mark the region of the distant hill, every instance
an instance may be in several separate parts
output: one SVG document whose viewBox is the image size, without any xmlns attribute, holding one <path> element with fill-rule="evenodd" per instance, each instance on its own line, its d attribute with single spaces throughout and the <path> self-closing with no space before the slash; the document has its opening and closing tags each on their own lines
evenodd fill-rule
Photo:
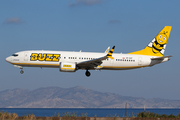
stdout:
<svg viewBox="0 0 180 120">
<path fill-rule="evenodd" d="M 49 87 L 36 89 L 32 91 L 24 89 L 17 89 L 1 91 L 0 94 L 0 108 L 124 108 L 125 106 L 126 101 L 128 105 L 128 108 L 143 108 L 145 104 L 146 108 L 180 108 L 180 100 L 169 100 L 157 98 L 153 99 L 147 99 L 139 97 L 134 97 L 122 96 L 118 94 L 108 93 L 104 93 L 85 88 L 78 86 L 77 87 L 67 88 L 53 87 Z"/>
</svg>

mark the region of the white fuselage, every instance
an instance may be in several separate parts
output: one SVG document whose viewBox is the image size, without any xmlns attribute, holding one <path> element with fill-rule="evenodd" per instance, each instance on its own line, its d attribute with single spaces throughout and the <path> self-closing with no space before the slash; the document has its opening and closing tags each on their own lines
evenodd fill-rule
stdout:
<svg viewBox="0 0 180 120">
<path fill-rule="evenodd" d="M 89 61 L 95 59 L 97 59 L 106 55 L 107 53 L 84 52 L 78 52 L 58 51 L 52 51 L 38 50 L 35 50 L 31 51 L 24 51 L 15 53 L 13 56 L 10 56 L 6 58 L 6 61 L 16 66 L 25 67 L 47 67 L 58 68 L 62 62 L 70 63 L 74 63 L 77 64 L 82 62 Z M 115 53 L 112 56 L 115 58 L 113 59 L 108 58 L 108 59 L 102 61 L 102 64 L 92 69 L 117 70 L 121 70 L 138 68 L 150 66 L 163 62 L 170 60 L 167 58 L 161 61 L 157 60 L 152 61 L 151 58 L 157 58 L 154 56 L 139 55 L 125 54 L 119 54 Z M 86 69 L 84 68 L 78 68 L 81 69 Z"/>
</svg>

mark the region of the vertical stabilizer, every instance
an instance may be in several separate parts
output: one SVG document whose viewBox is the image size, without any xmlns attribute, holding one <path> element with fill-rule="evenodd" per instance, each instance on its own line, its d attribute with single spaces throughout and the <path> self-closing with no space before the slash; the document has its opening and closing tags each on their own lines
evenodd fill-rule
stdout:
<svg viewBox="0 0 180 120">
<path fill-rule="evenodd" d="M 165 26 L 153 40 L 142 50 L 129 53 L 127 54 L 133 54 L 142 55 L 157 56 L 162 57 L 165 51 L 166 46 L 171 30 L 172 26 Z"/>
</svg>

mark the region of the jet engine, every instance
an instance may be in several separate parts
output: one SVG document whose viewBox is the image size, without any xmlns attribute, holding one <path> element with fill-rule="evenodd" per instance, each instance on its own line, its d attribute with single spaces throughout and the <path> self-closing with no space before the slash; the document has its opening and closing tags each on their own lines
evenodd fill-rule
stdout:
<svg viewBox="0 0 180 120">
<path fill-rule="evenodd" d="M 76 64 L 75 63 L 61 62 L 59 68 L 60 71 L 63 72 L 75 72 L 76 70 Z"/>
</svg>

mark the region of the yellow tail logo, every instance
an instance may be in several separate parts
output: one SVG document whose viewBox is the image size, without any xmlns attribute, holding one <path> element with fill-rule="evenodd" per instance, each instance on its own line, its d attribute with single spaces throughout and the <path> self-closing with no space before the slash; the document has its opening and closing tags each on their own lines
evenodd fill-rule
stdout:
<svg viewBox="0 0 180 120">
<path fill-rule="evenodd" d="M 165 26 L 159 33 L 143 50 L 137 51 L 131 53 L 127 53 L 130 54 L 145 55 L 154 56 L 158 56 L 162 57 L 165 51 L 166 46 L 171 30 L 172 26 Z"/>
</svg>

